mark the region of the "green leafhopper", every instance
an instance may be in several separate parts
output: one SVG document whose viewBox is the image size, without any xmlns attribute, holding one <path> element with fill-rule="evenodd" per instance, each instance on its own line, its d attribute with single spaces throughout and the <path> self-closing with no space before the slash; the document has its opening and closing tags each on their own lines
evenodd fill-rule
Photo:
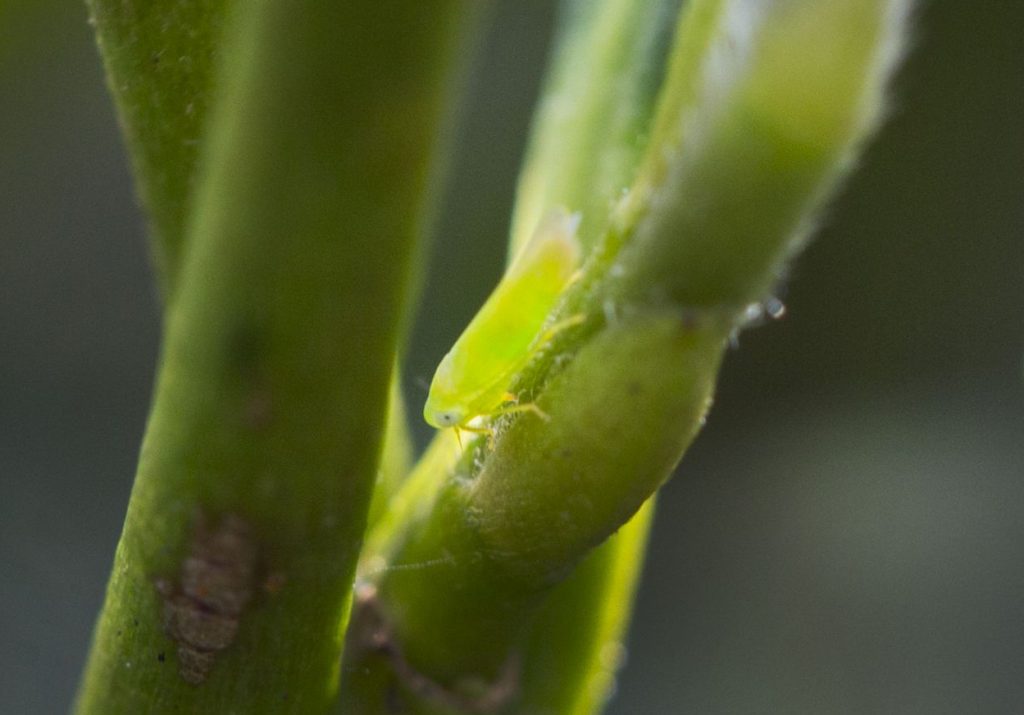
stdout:
<svg viewBox="0 0 1024 715">
<path fill-rule="evenodd" d="M 530 404 L 502 410 L 502 404 L 516 399 L 506 391 L 513 377 L 561 326 L 542 330 L 547 318 L 564 290 L 574 279 L 580 262 L 581 250 L 576 235 L 581 216 L 556 208 L 541 222 L 528 242 L 514 260 L 490 296 L 440 363 L 435 373 L 424 409 L 424 418 L 431 426 L 465 428 L 475 417 L 517 409 L 537 409 Z"/>
</svg>

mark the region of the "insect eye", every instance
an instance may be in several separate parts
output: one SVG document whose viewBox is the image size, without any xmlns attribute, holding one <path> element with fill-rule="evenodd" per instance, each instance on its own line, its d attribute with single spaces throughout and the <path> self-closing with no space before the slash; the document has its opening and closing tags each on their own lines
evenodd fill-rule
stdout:
<svg viewBox="0 0 1024 715">
<path fill-rule="evenodd" d="M 447 426 L 451 426 L 457 422 L 457 417 L 454 412 L 448 411 L 450 412 L 444 412 L 439 415 L 439 418 L 442 423 Z"/>
</svg>

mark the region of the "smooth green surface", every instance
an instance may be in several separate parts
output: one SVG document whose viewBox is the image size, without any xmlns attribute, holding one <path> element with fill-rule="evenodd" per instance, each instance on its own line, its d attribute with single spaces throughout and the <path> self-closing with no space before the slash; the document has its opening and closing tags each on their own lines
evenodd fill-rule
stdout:
<svg viewBox="0 0 1024 715">
<path fill-rule="evenodd" d="M 395 550 L 402 542 L 409 530 L 413 529 L 429 516 L 435 505 L 435 500 L 445 483 L 454 476 L 457 464 L 465 458 L 466 453 L 452 430 L 443 430 L 438 432 L 419 460 L 411 473 L 383 510 L 380 520 L 372 524 L 368 530 L 363 550 L 360 576 L 370 581 L 392 565 Z"/>
<path fill-rule="evenodd" d="M 315 712 L 327 709 L 336 686 L 341 634 L 379 450 L 398 326 L 421 224 L 432 154 L 448 93 L 448 71 L 468 7 L 455 1 L 422 5 L 367 3 L 293 5 L 269 0 L 250 7 L 232 38 L 190 226 L 188 255 L 168 318 L 162 368 L 125 527 L 78 705 L 78 712 Z M 175 578 L 197 511 L 238 514 L 252 526 L 264 566 L 281 580 L 279 588 L 262 589 L 241 618 L 239 638 L 218 657 L 207 682 L 195 687 L 177 675 L 173 643 L 165 636 L 154 577 Z"/>
</svg>

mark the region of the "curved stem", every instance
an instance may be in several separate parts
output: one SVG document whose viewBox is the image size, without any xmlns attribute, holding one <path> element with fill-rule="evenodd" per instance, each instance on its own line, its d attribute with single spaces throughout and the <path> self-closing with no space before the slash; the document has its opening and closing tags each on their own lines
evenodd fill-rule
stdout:
<svg viewBox="0 0 1024 715">
<path fill-rule="evenodd" d="M 509 658 L 522 649 L 528 628 L 546 594 L 596 546 L 622 526 L 666 479 L 703 421 L 729 334 L 744 326 L 746 305 L 765 297 L 881 118 L 887 82 L 897 63 L 906 33 L 909 2 L 902 0 L 754 3 L 737 0 L 693 0 L 681 12 L 671 64 L 658 103 L 651 138 L 627 196 L 614 207 L 593 253 L 551 320 L 586 315 L 583 325 L 561 332 L 516 378 L 510 391 L 537 404 L 550 421 L 527 414 L 497 418 L 493 446 L 481 439 L 470 446 L 423 522 L 402 532 L 393 562 L 425 567 L 383 572 L 376 595 L 410 663 L 455 691 L 471 692 L 499 678 Z M 410 701 L 428 704 L 411 691 Z"/>
</svg>

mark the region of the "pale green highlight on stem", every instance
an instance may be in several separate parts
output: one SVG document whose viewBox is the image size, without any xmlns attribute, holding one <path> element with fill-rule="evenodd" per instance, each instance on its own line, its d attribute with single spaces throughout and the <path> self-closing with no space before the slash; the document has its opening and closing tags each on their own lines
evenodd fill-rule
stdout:
<svg viewBox="0 0 1024 715">
<path fill-rule="evenodd" d="M 390 499 L 379 520 L 371 525 L 363 547 L 360 575 L 363 579 L 371 580 L 390 566 L 395 551 L 409 532 L 428 518 L 435 505 L 435 501 L 443 485 L 454 476 L 457 463 L 466 453 L 452 430 L 443 430 L 438 432 L 408 478 Z M 464 446 L 469 447 L 473 443 L 467 442 Z"/>
<path fill-rule="evenodd" d="M 169 315 L 160 378 L 115 566 L 77 707 L 79 712 L 319 712 L 329 707 L 337 685 L 341 634 L 378 459 L 389 381 L 415 240 L 420 233 L 433 152 L 448 96 L 450 67 L 471 7 L 468 3 L 300 3 L 260 0 L 240 18 L 227 58 L 190 225 L 187 257 Z M 237 515 L 251 526 L 266 573 L 276 577 L 273 589 L 254 584 L 256 596 L 241 616 L 238 637 L 217 658 L 207 680 L 197 687 L 178 676 L 174 644 L 163 632 L 162 606 L 153 579 L 177 577 L 197 513 Z"/>
<path fill-rule="evenodd" d="M 413 445 L 409 432 L 405 407 L 396 366 L 389 389 L 388 405 L 383 447 L 368 519 L 368 526 L 372 527 L 385 513 L 388 502 L 408 476 L 413 466 Z"/>
</svg>

